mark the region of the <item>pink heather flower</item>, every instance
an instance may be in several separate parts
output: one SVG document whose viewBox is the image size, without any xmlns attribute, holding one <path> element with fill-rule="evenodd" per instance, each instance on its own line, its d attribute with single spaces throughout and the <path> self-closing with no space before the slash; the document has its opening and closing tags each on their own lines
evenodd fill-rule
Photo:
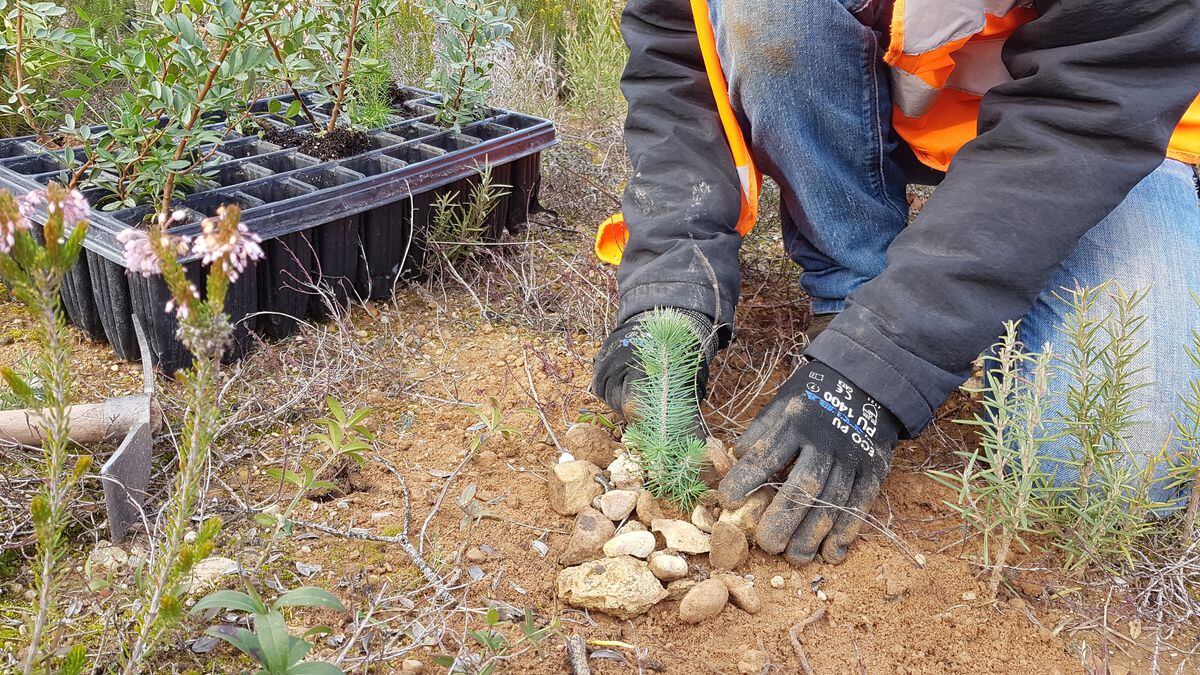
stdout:
<svg viewBox="0 0 1200 675">
<path fill-rule="evenodd" d="M 151 244 L 148 233 L 142 230 L 126 229 L 117 235 L 117 240 L 124 245 L 123 257 L 125 265 L 131 274 L 139 274 L 146 278 L 162 273 L 159 260 Z"/>
<path fill-rule="evenodd" d="M 30 218 L 38 206 L 45 205 L 47 213 L 52 216 L 57 213 L 61 213 L 64 228 L 72 228 L 76 225 L 87 220 L 90 214 L 90 208 L 85 197 L 77 190 L 68 190 L 56 184 L 52 184 L 48 189 L 40 189 L 29 192 L 18 200 L 18 207 L 26 218 Z"/>
<path fill-rule="evenodd" d="M 15 238 L 17 233 L 23 231 L 29 231 L 31 228 L 31 223 L 24 215 L 12 215 L 0 216 L 0 253 L 6 254 L 10 252 L 15 243 Z"/>
<path fill-rule="evenodd" d="M 39 205 L 46 203 L 46 191 L 42 189 L 38 189 L 30 192 L 18 198 L 17 199 L 17 205 L 21 215 L 27 219 L 33 215 Z"/>
<path fill-rule="evenodd" d="M 240 209 L 222 206 L 218 210 L 218 216 L 202 220 L 202 233 L 194 242 L 193 253 L 202 256 L 203 264 L 212 265 L 219 262 L 228 276 L 230 282 L 236 281 L 249 262 L 262 259 L 264 255 L 261 245 L 261 238 L 250 232 L 240 221 Z"/>
<path fill-rule="evenodd" d="M 20 200 L 14 200 L 10 192 L 0 192 L 0 253 L 8 254 L 15 244 L 16 236 L 19 232 L 32 230 L 32 225 L 23 208 Z"/>
<path fill-rule="evenodd" d="M 191 297 L 178 302 L 174 298 L 168 301 L 165 308 L 166 313 L 174 313 L 179 321 L 185 321 L 190 315 L 190 304 L 192 299 L 199 300 L 198 290 L 194 284 L 190 284 L 189 287 Z"/>
<path fill-rule="evenodd" d="M 86 221 L 90 214 L 90 208 L 82 193 L 77 190 L 72 190 L 62 198 L 62 210 L 64 227 L 71 228 L 82 222 Z"/>
</svg>

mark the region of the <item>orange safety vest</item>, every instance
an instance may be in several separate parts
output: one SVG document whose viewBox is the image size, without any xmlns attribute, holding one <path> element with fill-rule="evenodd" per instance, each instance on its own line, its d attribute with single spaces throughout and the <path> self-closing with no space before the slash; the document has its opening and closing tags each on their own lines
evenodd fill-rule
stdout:
<svg viewBox="0 0 1200 675">
<path fill-rule="evenodd" d="M 892 125 L 924 164 L 944 172 L 959 149 L 977 135 L 978 115 L 982 96 L 989 89 L 1012 79 L 1000 56 L 1003 43 L 1019 27 L 1037 16 L 1034 10 L 1019 0 L 894 0 L 890 44 L 884 59 L 889 66 L 894 106 Z M 736 229 L 743 236 L 752 228 L 757 217 L 757 202 L 761 179 L 732 110 L 717 53 L 706 0 L 691 0 L 700 46 L 721 119 L 742 184 L 742 211 Z M 1200 164 L 1200 97 L 1190 107 L 1172 137 L 1166 156 L 1190 164 Z M 618 264 L 628 235 L 621 213 L 602 223 L 597 234 L 596 253 L 602 261 Z"/>
</svg>

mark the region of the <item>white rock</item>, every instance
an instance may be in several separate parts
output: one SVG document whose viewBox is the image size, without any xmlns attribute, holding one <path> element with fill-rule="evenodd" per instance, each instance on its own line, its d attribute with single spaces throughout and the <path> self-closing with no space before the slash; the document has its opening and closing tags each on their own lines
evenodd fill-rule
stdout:
<svg viewBox="0 0 1200 675">
<path fill-rule="evenodd" d="M 120 548 L 102 540 L 96 546 L 89 554 L 85 564 L 85 572 L 89 577 L 95 576 L 102 570 L 113 572 L 120 570 L 129 564 L 129 554 Z"/>
<path fill-rule="evenodd" d="M 668 582 L 684 578 L 688 575 L 688 563 L 683 557 L 662 551 L 651 553 L 648 564 L 652 573 L 661 581 Z"/>
<path fill-rule="evenodd" d="M 239 572 L 240 568 L 236 561 L 228 558 L 214 556 L 202 560 L 193 567 L 190 591 L 196 593 L 215 586 L 222 577 Z"/>
<path fill-rule="evenodd" d="M 645 558 L 653 552 L 656 543 L 653 533 L 644 532 L 629 532 L 616 536 L 604 544 L 603 551 L 606 557 L 616 557 L 622 555 L 629 555 L 638 558 Z"/>
<path fill-rule="evenodd" d="M 691 515 L 691 522 L 704 533 L 711 533 L 715 520 L 710 510 L 702 504 L 698 504 L 694 509 Z"/>
<path fill-rule="evenodd" d="M 590 506 L 592 500 L 603 492 L 603 487 L 594 479 L 600 469 L 588 461 L 577 460 L 555 465 L 550 474 L 548 483 L 551 507 L 561 515 L 573 515 Z"/>
<path fill-rule="evenodd" d="M 679 612 L 681 620 L 687 623 L 697 623 L 715 618 L 722 610 L 728 602 L 729 594 L 725 585 L 719 580 L 711 578 L 698 584 L 686 593 L 680 604 Z"/>
<path fill-rule="evenodd" d="M 638 493 L 630 490 L 613 490 L 600 497 L 600 511 L 608 518 L 613 521 L 621 521 L 630 515 L 637 503 Z"/>
<path fill-rule="evenodd" d="M 642 487 L 644 480 L 644 473 L 635 460 L 626 453 L 621 453 L 608 467 L 611 482 L 617 489 L 637 490 Z"/>
<path fill-rule="evenodd" d="M 785 585 L 785 581 L 783 577 L 779 575 L 775 575 L 770 580 L 770 584 L 772 588 L 778 589 L 782 589 Z"/>
<path fill-rule="evenodd" d="M 766 509 L 770 504 L 775 495 L 775 489 L 768 487 L 761 487 L 751 495 L 740 508 L 724 510 L 717 521 L 732 523 L 748 534 L 753 532 Z"/>
<path fill-rule="evenodd" d="M 606 558 L 561 570 L 557 580 L 558 597 L 565 603 L 572 606 L 600 611 L 622 619 L 631 618 L 647 611 L 654 605 L 667 597 L 667 592 L 645 562 L 629 556 Z"/>
<path fill-rule="evenodd" d="M 710 535 L 704 533 L 694 525 L 688 522 L 677 520 L 660 518 L 652 521 L 651 526 L 652 531 L 663 535 L 667 547 L 683 553 L 692 554 L 708 553 L 711 549 Z"/>
<path fill-rule="evenodd" d="M 635 520 L 630 520 L 616 530 L 615 534 L 620 535 L 629 532 L 644 532 L 649 530 L 642 522 Z"/>
</svg>

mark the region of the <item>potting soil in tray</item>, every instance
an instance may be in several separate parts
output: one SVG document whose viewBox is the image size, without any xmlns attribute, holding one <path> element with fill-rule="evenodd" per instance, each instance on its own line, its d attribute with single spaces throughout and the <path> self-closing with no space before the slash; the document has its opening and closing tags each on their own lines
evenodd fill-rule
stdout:
<svg viewBox="0 0 1200 675">
<path fill-rule="evenodd" d="M 300 318 L 340 310 L 355 298 L 388 298 L 398 278 L 421 271 L 431 206 L 439 195 L 454 192 L 467 199 L 482 167 L 490 165 L 494 184 L 510 186 L 487 221 L 487 241 L 524 224 L 530 212 L 539 209 L 540 153 L 556 143 L 554 126 L 547 120 L 492 108 L 484 118 L 454 131 L 435 126 L 429 92 L 397 87 L 395 119 L 384 127 L 366 132 L 366 149 L 343 158 L 323 160 L 303 152 L 303 139 L 312 137 L 312 128 L 271 115 L 263 101 L 255 109 L 258 125 L 277 130 L 265 135 L 280 142 L 230 133 L 213 155 L 214 164 L 194 192 L 177 200 L 187 217 L 170 231 L 184 236 L 198 233 L 200 221 L 223 204 L 239 204 L 245 225 L 262 238 L 266 258 L 247 271 L 230 290 L 226 308 L 237 327 L 229 358 L 240 358 L 256 334 L 277 339 L 297 331 Z M 135 317 L 145 331 L 155 365 L 170 372 L 186 365 L 190 357 L 175 337 L 177 322 L 164 309 L 169 296 L 161 279 L 127 274 L 117 234 L 125 228 L 140 226 L 155 208 L 149 205 L 116 211 L 93 211 L 84 254 L 63 284 L 64 306 L 70 321 L 94 339 L 110 342 L 118 356 L 129 361 L 141 358 L 132 323 Z M 0 186 L 19 195 L 69 177 L 62 153 L 39 145 L 31 137 L 0 139 Z M 205 270 L 194 260 L 185 263 L 198 288 L 203 288 Z M 318 123 L 329 121 L 320 108 L 313 111 Z M 293 97 L 277 98 L 286 107 Z"/>
</svg>

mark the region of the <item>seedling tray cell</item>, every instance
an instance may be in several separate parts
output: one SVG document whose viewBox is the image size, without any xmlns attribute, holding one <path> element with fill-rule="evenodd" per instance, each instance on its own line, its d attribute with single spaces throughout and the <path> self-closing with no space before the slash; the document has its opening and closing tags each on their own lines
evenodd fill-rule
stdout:
<svg viewBox="0 0 1200 675">
<path fill-rule="evenodd" d="M 394 98 L 395 114 L 380 128 L 368 131 L 369 149 L 350 157 L 326 161 L 247 133 L 257 127 L 311 131 L 307 120 L 293 121 L 268 113 L 268 101 L 259 101 L 237 134 L 230 130 L 218 148 L 201 148 L 212 157 L 202 176 L 193 176 L 190 194 L 179 194 L 174 205 L 185 217 L 171 228 L 174 234 L 195 236 L 203 219 L 225 203 L 240 205 L 244 224 L 262 238 L 266 256 L 231 287 L 226 305 L 236 328 L 229 358 L 240 358 L 260 336 L 277 338 L 292 334 L 305 316 L 320 317 L 348 306 L 353 299 L 387 299 L 400 278 L 422 274 L 432 206 L 438 195 L 455 193 L 467 200 L 483 166 L 490 166 L 495 184 L 510 186 L 487 220 L 485 238 L 491 241 L 520 227 L 539 208 L 540 154 L 557 143 L 552 122 L 512 111 L 489 109 L 483 119 L 453 131 L 434 124 L 436 96 L 416 88 L 398 88 Z M 94 210 L 83 256 L 64 281 L 63 298 L 67 318 L 93 339 L 108 341 L 121 359 L 141 359 L 132 321 L 140 322 L 156 365 L 172 372 L 188 363 L 187 353 L 176 339 L 177 321 L 163 310 L 169 298 L 162 279 L 128 275 L 116 235 L 128 227 L 141 227 L 156 214 L 156 204 L 142 204 L 114 211 Z M 67 182 L 71 173 L 65 152 L 40 146 L 33 137 L 0 139 L 0 186 L 20 195 L 54 181 Z M 197 288 L 203 289 L 205 269 L 194 259 L 184 262 Z M 327 106 L 313 109 L 319 128 L 328 123 Z M 312 288 L 316 283 L 331 291 L 332 305 Z M 207 128 L 224 129 L 225 119 L 207 118 Z M 87 195 L 95 206 L 105 195 L 93 190 Z M 276 98 L 285 108 L 293 101 L 291 95 Z"/>
</svg>

